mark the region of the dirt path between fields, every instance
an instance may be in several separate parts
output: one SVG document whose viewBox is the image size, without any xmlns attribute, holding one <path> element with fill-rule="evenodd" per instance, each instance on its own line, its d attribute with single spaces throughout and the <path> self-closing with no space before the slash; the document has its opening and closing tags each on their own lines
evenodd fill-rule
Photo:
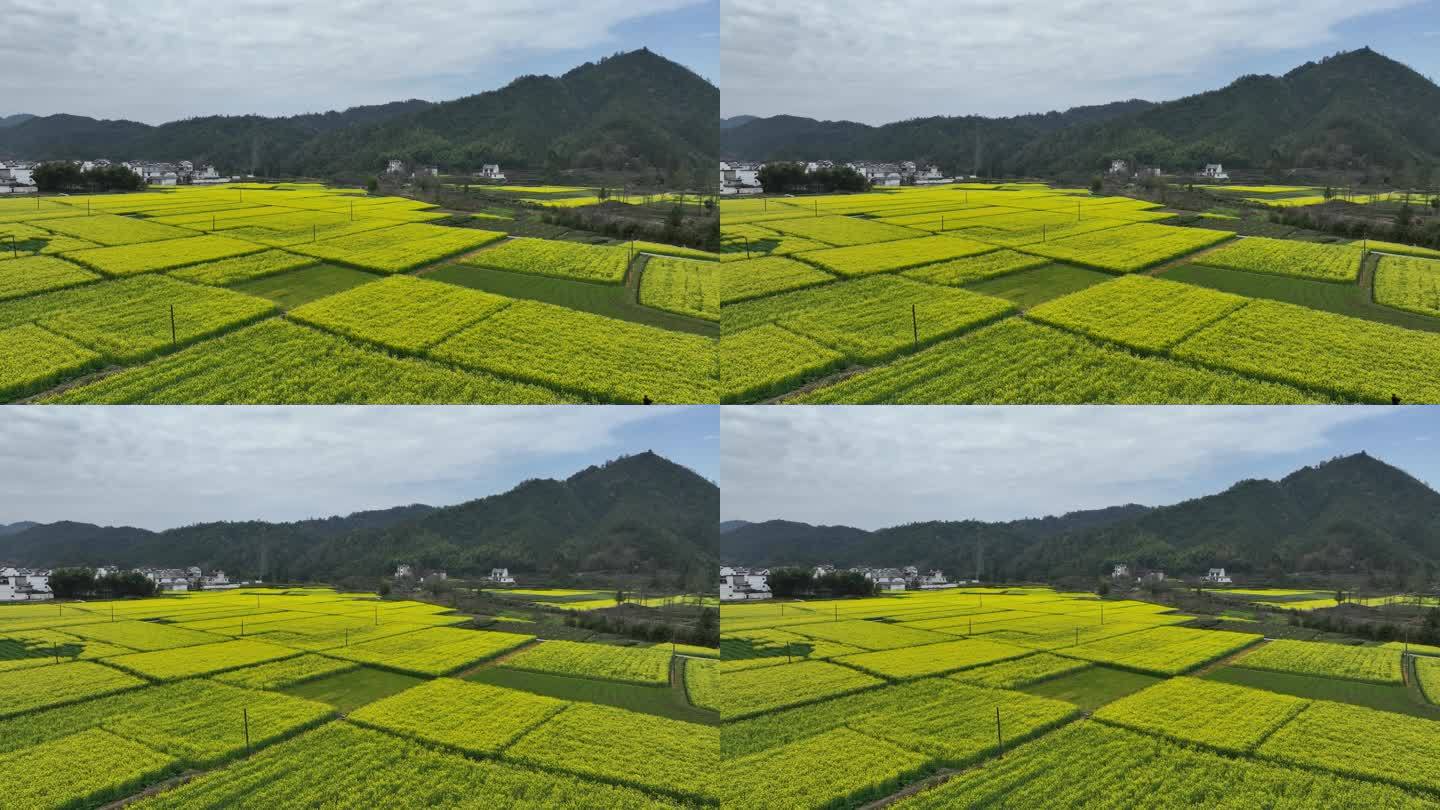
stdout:
<svg viewBox="0 0 1440 810">
<path fill-rule="evenodd" d="M 1180 265 L 1192 263 L 1202 257 L 1217 251 L 1245 237 L 1237 234 L 1237 239 L 1227 240 L 1203 249 L 1165 262 L 1142 271 L 1145 275 L 1158 276 Z"/>
<path fill-rule="evenodd" d="M 1204 666 L 1188 674 L 1188 677 L 1201 677 L 1219 669 L 1232 664 L 1236 661 L 1266 646 L 1272 640 L 1267 638 L 1258 643 L 1254 644 L 1232 654 Z"/>
<path fill-rule="evenodd" d="M 497 665 L 544 642 L 546 639 L 534 639 L 534 640 L 494 658 L 488 659 L 470 668 L 457 673 L 449 677 L 462 679 L 481 670 Z"/>
<path fill-rule="evenodd" d="M 187 771 L 179 775 L 153 785 L 138 793 L 100 806 L 99 810 L 113 810 L 126 807 L 141 800 L 171 789 L 179 787 L 193 780 L 211 773 L 215 769 Z"/>
<path fill-rule="evenodd" d="M 760 402 L 760 404 L 782 404 L 794 397 L 814 391 L 840 382 L 870 370 L 869 366 L 849 366 L 841 371 L 813 380 L 800 387 Z"/>
</svg>

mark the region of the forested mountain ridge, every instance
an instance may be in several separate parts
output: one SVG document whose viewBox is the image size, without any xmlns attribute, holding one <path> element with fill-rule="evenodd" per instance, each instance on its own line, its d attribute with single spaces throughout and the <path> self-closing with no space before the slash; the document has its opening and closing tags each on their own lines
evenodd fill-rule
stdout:
<svg viewBox="0 0 1440 810">
<path fill-rule="evenodd" d="M 100 120 L 70 115 L 45 116 L 0 129 L 0 157 L 35 159 L 189 160 L 214 164 L 222 174 L 254 173 L 270 176 L 353 176 L 380 172 L 390 158 L 437 166 L 451 172 L 477 171 L 484 162 L 528 170 L 586 168 L 660 172 L 667 177 L 712 170 L 718 151 L 718 89 L 688 69 L 643 48 L 579 66 L 560 76 L 521 76 L 502 88 L 440 103 L 413 100 L 334 112 L 275 118 L 252 115 L 199 117 L 155 126 L 129 121 Z"/>
<path fill-rule="evenodd" d="M 1280 171 L 1294 167 L 1376 170 L 1397 175 L 1392 182 L 1429 183 L 1440 163 L 1440 87 L 1417 71 L 1365 47 L 1302 65 L 1282 76 L 1244 76 L 1224 88 L 1162 103 L 1132 101 L 1043 115 L 992 119 L 975 116 L 922 118 L 875 127 L 847 122 L 823 122 L 778 115 L 722 131 L 722 156 L 764 159 L 911 160 L 939 163 L 946 173 L 1043 176 L 1101 171 L 1114 159 L 1125 159 L 1177 173 L 1196 171 L 1208 163 L 1223 163 L 1227 169 Z"/>
<path fill-rule="evenodd" d="M 832 563 L 838 566 L 911 564 L 942 568 L 956 576 L 974 576 L 978 553 L 985 578 L 1042 579 L 1105 574 L 1113 563 L 1164 570 L 1177 575 L 1201 573 L 1214 565 L 1242 573 L 1279 574 L 1298 571 L 1387 572 L 1398 576 L 1440 570 L 1440 493 L 1402 471 L 1361 452 L 1298 470 L 1277 481 L 1244 480 L 1219 493 L 1163 507 L 1125 506 L 1042 519 L 992 523 L 977 521 L 943 521 L 909 524 L 874 531 L 773 521 L 746 526 L 720 535 L 723 561 L 759 565 Z"/>
<path fill-rule="evenodd" d="M 718 487 L 690 470 L 649 452 L 590 467 L 563 480 L 539 479 L 523 482 L 507 492 L 448 507 L 413 505 L 320 520 L 279 523 L 260 521 L 202 523 L 158 532 L 130 527 L 105 527 L 69 522 L 38 525 L 0 538 L 0 561 L 29 566 L 197 566 L 223 569 L 232 577 L 286 581 L 329 580 L 350 576 L 374 577 L 389 573 L 399 563 L 446 570 L 453 575 L 485 574 L 493 567 L 508 567 L 515 573 L 563 577 L 595 571 L 647 576 L 658 585 L 707 588 L 717 565 Z"/>
</svg>

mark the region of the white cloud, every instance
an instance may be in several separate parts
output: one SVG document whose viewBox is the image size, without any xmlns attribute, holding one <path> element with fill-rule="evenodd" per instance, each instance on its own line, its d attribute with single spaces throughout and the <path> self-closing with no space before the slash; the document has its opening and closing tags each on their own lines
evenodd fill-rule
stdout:
<svg viewBox="0 0 1440 810">
<path fill-rule="evenodd" d="M 62 519 L 162 528 L 196 521 L 319 517 L 421 501 L 433 504 L 449 496 L 455 502 L 508 489 L 531 471 L 555 466 L 545 474 L 564 476 L 614 456 L 646 449 L 620 441 L 625 428 L 662 417 L 676 409 L 627 407 L 334 407 L 312 408 L 250 407 L 168 407 L 6 408 L 0 428 L 0 522 L 26 519 L 47 522 Z"/>
<path fill-rule="evenodd" d="M 879 123 L 922 115 L 1037 112 L 1148 95 L 1166 78 L 1202 71 L 1227 54 L 1331 46 L 1340 42 L 1336 29 L 1343 23 L 1371 13 L 1416 5 L 1419 0 L 1184 0 L 1160 3 L 1135 3 L 1128 0 L 912 0 L 788 0 L 725 0 L 722 10 L 722 108 L 725 115 L 784 113 Z"/>
<path fill-rule="evenodd" d="M 804 408 L 722 408 L 721 486 L 723 519 L 786 519 L 872 528 L 931 519 L 1012 519 L 1134 502 L 1157 505 L 1204 493 L 1192 490 L 1196 478 L 1223 465 L 1319 449 L 1333 428 L 1390 412 L 1383 409 L 1344 407 L 966 407 L 867 406 Z"/>
<path fill-rule="evenodd" d="M 275 0 L 239 0 L 202 4 L 186 0 L 0 0 L 0 20 L 4 20 L 5 46 L 0 49 L 0 103 L 8 112 L 71 113 L 133 118 L 153 122 L 204 114 L 258 112 L 265 114 L 319 112 L 355 104 L 384 102 L 422 94 L 424 80 L 438 76 L 472 74 L 495 62 L 600 46 L 617 50 L 639 46 L 614 37 L 615 26 L 646 16 L 696 5 L 700 0 L 487 0 L 483 3 L 430 0 L 334 0 L 298 3 Z"/>
</svg>

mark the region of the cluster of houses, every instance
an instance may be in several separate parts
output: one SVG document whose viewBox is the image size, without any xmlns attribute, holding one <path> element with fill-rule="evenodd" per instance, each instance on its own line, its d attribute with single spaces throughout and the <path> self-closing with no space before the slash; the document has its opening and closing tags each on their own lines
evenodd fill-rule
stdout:
<svg viewBox="0 0 1440 810">
<path fill-rule="evenodd" d="M 234 178 L 220 175 L 212 164 L 196 165 L 193 161 L 183 160 L 175 163 L 141 161 L 113 162 L 107 159 L 70 161 L 84 172 L 119 165 L 140 176 L 150 186 L 213 185 L 231 182 Z M 0 194 L 16 194 L 37 193 L 37 187 L 33 179 L 34 170 L 40 164 L 30 161 L 0 161 Z"/>
<path fill-rule="evenodd" d="M 0 161 L 0 194 L 34 193 L 37 189 L 32 177 L 36 164 L 26 161 Z"/>
<path fill-rule="evenodd" d="M 915 161 L 904 161 L 897 163 L 886 163 L 861 161 L 842 163 L 826 160 L 802 161 L 808 175 L 823 170 L 846 167 L 855 171 L 867 180 L 872 186 L 885 187 L 908 185 L 934 185 L 952 182 L 953 178 L 943 175 L 937 165 L 921 167 Z M 762 162 L 733 161 L 720 161 L 720 182 L 722 195 L 735 195 L 758 194 L 763 191 L 758 178 L 760 171 L 766 164 Z"/>
<path fill-rule="evenodd" d="M 1123 563 L 1115 563 L 1113 567 L 1111 578 L 1117 581 L 1127 581 L 1133 578 L 1135 585 L 1144 585 L 1163 582 L 1167 579 L 1164 571 L 1154 570 L 1133 573 L 1128 565 Z M 1202 581 L 1208 584 L 1221 584 L 1226 585 L 1233 584 L 1232 578 L 1226 574 L 1226 568 L 1209 568 Z"/>
<path fill-rule="evenodd" d="M 198 167 L 191 161 L 183 160 L 175 163 L 134 161 L 119 164 L 139 175 L 149 186 L 206 185 L 216 185 L 230 182 L 235 178 L 220 175 L 212 164 L 203 164 Z M 94 168 L 103 168 L 111 165 L 108 160 L 81 161 L 81 170 L 88 171 Z"/>
<path fill-rule="evenodd" d="M 772 595 L 768 583 L 769 569 L 751 569 L 742 567 L 722 566 L 720 570 L 720 600 L 725 601 L 739 601 L 769 599 Z"/>
<path fill-rule="evenodd" d="M 101 566 L 94 569 L 96 578 L 133 571 L 139 573 L 156 585 L 156 590 L 163 592 L 182 592 L 206 590 L 225 590 L 237 588 L 239 584 L 231 582 L 222 569 L 206 575 L 198 565 L 182 568 L 145 568 L 127 569 L 117 566 Z"/>
<path fill-rule="evenodd" d="M 860 573 L 868 580 L 874 582 L 879 591 L 933 590 L 954 588 L 961 584 L 972 584 L 968 581 L 958 582 L 948 582 L 941 570 L 935 569 L 922 574 L 916 566 L 908 566 L 900 568 L 883 568 L 857 567 L 846 569 L 851 573 Z M 837 572 L 833 566 L 821 565 L 814 568 L 813 576 L 818 577 Z"/>
<path fill-rule="evenodd" d="M 53 597 L 49 585 L 50 571 L 10 567 L 0 568 L 0 602 L 47 600 Z"/>
<path fill-rule="evenodd" d="M 420 177 L 438 177 L 440 173 L 439 166 L 413 166 L 405 161 L 397 159 L 387 160 L 386 175 L 408 179 L 414 179 Z M 474 175 L 475 179 L 498 183 L 504 183 L 507 179 L 499 164 L 482 164 L 481 170 Z"/>
<path fill-rule="evenodd" d="M 139 568 L 129 569 L 114 565 L 104 565 L 93 569 L 96 579 L 113 574 L 137 572 L 155 584 L 158 592 L 178 592 L 233 589 L 240 586 L 230 581 L 222 570 L 207 574 L 198 566 L 183 568 Z M 54 598 L 49 583 L 52 570 L 6 567 L 0 569 L 0 602 L 48 600 Z"/>
<path fill-rule="evenodd" d="M 1113 176 L 1136 178 L 1157 177 L 1162 175 L 1163 171 L 1160 167 L 1144 166 L 1138 164 L 1132 165 L 1130 161 L 1123 159 L 1112 159 L 1108 173 Z M 1197 173 L 1198 178 L 1214 181 L 1226 181 L 1231 179 L 1221 163 L 1207 164 L 1204 169 Z"/>
<path fill-rule="evenodd" d="M 896 568 L 855 567 L 847 569 L 837 569 L 831 565 L 821 564 L 812 569 L 812 575 L 817 578 L 838 572 L 859 573 L 875 584 L 877 590 L 889 592 L 912 590 L 934 590 L 955 588 L 962 584 L 975 584 L 967 580 L 949 582 L 941 570 L 936 569 L 923 573 L 915 566 Z M 755 569 L 733 566 L 722 566 L 720 570 L 720 600 L 725 601 L 745 601 L 771 598 L 772 594 L 768 583 L 769 569 Z"/>
<path fill-rule="evenodd" d="M 424 584 L 447 581 L 449 576 L 445 570 L 417 570 L 414 566 L 406 564 L 398 564 L 392 579 L 399 580 L 412 581 Z M 516 581 L 507 568 L 492 568 L 488 576 L 482 577 L 481 581 L 498 585 L 516 585 Z"/>
</svg>

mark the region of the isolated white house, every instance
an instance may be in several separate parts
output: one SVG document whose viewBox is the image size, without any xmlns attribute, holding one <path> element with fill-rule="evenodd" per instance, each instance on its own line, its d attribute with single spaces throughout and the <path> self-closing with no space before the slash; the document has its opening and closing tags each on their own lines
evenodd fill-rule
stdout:
<svg viewBox="0 0 1440 810">
<path fill-rule="evenodd" d="M 1117 159 L 1112 161 L 1109 173 L 1115 175 L 1123 175 L 1129 173 L 1129 165 L 1127 161 Z"/>
<path fill-rule="evenodd" d="M 721 601 L 741 601 L 767 599 L 772 597 L 768 582 L 768 569 L 750 570 L 742 568 L 721 567 L 720 596 Z"/>
<path fill-rule="evenodd" d="M 1232 584 L 1232 580 L 1226 573 L 1225 568 L 1210 568 L 1204 579 L 1207 582 L 1218 584 Z"/>
<path fill-rule="evenodd" d="M 1217 180 L 1229 180 L 1229 175 L 1223 170 L 1223 164 L 1207 164 L 1201 175 L 1207 178 Z"/>
<path fill-rule="evenodd" d="M 882 576 L 874 579 L 877 590 L 882 591 L 898 592 L 906 590 L 906 580 L 902 577 L 894 577 Z"/>
<path fill-rule="evenodd" d="M 1130 571 L 1127 564 L 1114 564 L 1112 574 L 1112 578 L 1119 579 L 1130 576 Z"/>
<path fill-rule="evenodd" d="M 45 600 L 53 598 L 48 582 L 50 572 L 9 567 L 0 569 L 0 602 Z"/>
<path fill-rule="evenodd" d="M 392 159 L 388 161 L 386 173 L 391 174 L 400 174 L 404 172 L 404 161 L 395 159 Z"/>
<path fill-rule="evenodd" d="M 488 580 L 498 584 L 516 584 L 516 580 L 511 575 L 507 568 L 492 568 Z"/>
<path fill-rule="evenodd" d="M 506 177 L 499 164 L 483 164 L 478 177 L 489 180 L 501 182 L 505 181 Z"/>
<path fill-rule="evenodd" d="M 393 576 L 396 579 L 413 578 L 413 568 L 409 565 L 399 564 L 397 567 Z"/>
</svg>

